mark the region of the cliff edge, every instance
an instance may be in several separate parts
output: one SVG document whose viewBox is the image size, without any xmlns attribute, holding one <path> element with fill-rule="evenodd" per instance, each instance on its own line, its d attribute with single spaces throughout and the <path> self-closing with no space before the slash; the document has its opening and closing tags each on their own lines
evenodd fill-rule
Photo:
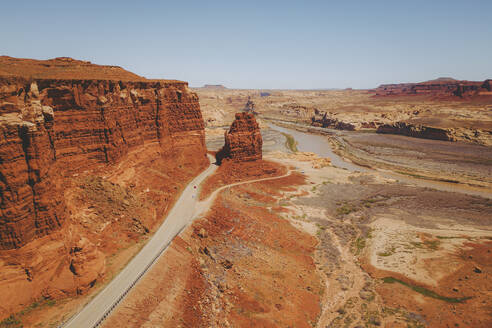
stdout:
<svg viewBox="0 0 492 328">
<path fill-rule="evenodd" d="M 0 318 L 43 296 L 51 298 L 86 291 L 104 274 L 106 257 L 136 241 L 159 224 L 182 186 L 208 164 L 204 136 L 204 124 L 197 95 L 189 90 L 186 82 L 171 80 L 149 80 L 115 66 L 102 66 L 65 57 L 42 61 L 2 56 L 0 60 L 0 205 L 0 250 Z"/>
</svg>

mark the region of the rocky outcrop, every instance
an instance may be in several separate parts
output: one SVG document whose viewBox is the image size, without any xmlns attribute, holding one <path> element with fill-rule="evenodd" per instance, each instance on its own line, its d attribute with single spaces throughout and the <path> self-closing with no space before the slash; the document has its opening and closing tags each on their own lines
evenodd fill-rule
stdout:
<svg viewBox="0 0 492 328">
<path fill-rule="evenodd" d="M 338 119 L 329 117 L 328 113 L 324 112 L 322 113 L 318 111 L 316 111 L 314 115 L 311 118 L 311 125 L 326 128 L 331 128 L 339 130 L 347 130 L 351 131 L 355 130 L 355 126 L 352 124 L 347 122 L 339 121 Z"/>
<path fill-rule="evenodd" d="M 485 94 L 490 95 L 492 91 L 492 79 L 487 79 L 489 80 L 485 80 L 481 87 L 483 91 L 480 91 L 480 94 Z"/>
<path fill-rule="evenodd" d="M 379 126 L 376 131 L 377 133 L 402 135 L 412 137 L 437 140 L 471 142 L 487 146 L 492 146 L 492 132 L 489 130 L 485 130 L 466 128 L 452 128 L 432 127 L 420 124 L 404 122 L 397 122 L 395 123 L 383 124 Z"/>
<path fill-rule="evenodd" d="M 20 60 L 2 57 L 0 61 L 0 157 L 0 249 L 11 249 L 20 247 L 36 238 L 48 234 L 62 226 L 67 216 L 62 191 L 63 180 L 72 174 L 93 168 L 98 165 L 118 163 L 130 151 L 149 143 L 159 143 L 162 155 L 185 161 L 192 156 L 200 156 L 205 160 L 204 126 L 197 95 L 189 91 L 186 82 L 166 80 L 146 80 L 117 67 L 96 65 L 65 58 L 48 61 L 28 61 L 23 76 L 19 70 Z M 51 78 L 50 65 L 64 77 L 73 77 L 69 79 Z M 111 78 L 93 80 L 92 76 Z M 25 74 L 42 78 L 26 78 Z"/>
<path fill-rule="evenodd" d="M 217 153 L 216 158 L 219 165 L 225 159 L 230 159 L 237 162 L 258 160 L 262 159 L 262 138 L 259 126 L 255 119 L 254 115 L 250 113 L 236 113 L 234 122 L 233 122 L 229 130 L 225 132 L 225 144 L 221 150 Z"/>
<path fill-rule="evenodd" d="M 468 97 L 485 94 L 490 91 L 490 80 L 486 80 L 485 82 L 475 81 L 460 81 L 448 78 L 441 78 L 436 80 L 418 83 L 385 84 L 375 89 L 376 96 L 403 95 L 425 95 L 441 97 Z"/>
<path fill-rule="evenodd" d="M 256 110 L 256 106 L 254 102 L 252 101 L 250 97 L 248 97 L 248 100 L 245 105 L 243 109 L 244 112 L 249 112 L 255 114 L 257 114 Z"/>
<path fill-rule="evenodd" d="M 448 130 L 444 129 L 430 127 L 419 125 L 415 125 L 403 122 L 398 122 L 391 124 L 384 124 L 378 127 L 376 133 L 387 134 L 394 134 L 403 135 L 411 137 L 421 138 L 428 139 L 450 141 L 455 141 L 455 138 L 450 134 Z"/>
</svg>

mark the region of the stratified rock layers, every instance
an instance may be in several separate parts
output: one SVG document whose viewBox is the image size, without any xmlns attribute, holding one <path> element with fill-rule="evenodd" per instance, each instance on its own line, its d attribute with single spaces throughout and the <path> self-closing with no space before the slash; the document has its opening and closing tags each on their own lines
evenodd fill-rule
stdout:
<svg viewBox="0 0 492 328">
<path fill-rule="evenodd" d="M 253 161 L 262 159 L 262 138 L 259 126 L 253 114 L 251 113 L 236 113 L 235 119 L 230 128 L 225 134 L 225 145 L 217 154 L 217 160 L 219 165 L 223 159 L 226 158 L 239 162 L 244 161 Z"/>
<path fill-rule="evenodd" d="M 483 82 L 477 81 L 461 81 L 449 79 L 442 80 L 437 80 L 418 83 L 384 84 L 375 89 L 376 96 L 401 95 L 427 95 L 441 97 L 457 96 L 458 97 L 469 97 L 479 95 L 491 95 L 490 83 L 490 79 Z"/>
<path fill-rule="evenodd" d="M 403 135 L 411 137 L 428 139 L 448 141 L 456 141 L 455 139 L 448 130 L 439 128 L 428 127 L 420 125 L 415 125 L 403 122 L 396 122 L 393 124 L 384 124 L 379 126 L 376 132 L 383 134 L 396 134 Z"/>
<path fill-rule="evenodd" d="M 204 123 L 196 94 L 189 91 L 186 82 L 160 80 L 156 81 L 81 80 L 43 79 L 26 79 L 22 77 L 0 77 L 0 191 L 0 249 L 19 248 L 35 238 L 48 234 L 62 225 L 67 215 L 61 185 L 64 179 L 70 175 L 92 168 L 97 164 L 115 164 L 131 150 L 148 143 L 158 143 L 164 156 L 169 156 L 185 162 L 189 158 L 200 156 L 205 160 Z"/>
</svg>

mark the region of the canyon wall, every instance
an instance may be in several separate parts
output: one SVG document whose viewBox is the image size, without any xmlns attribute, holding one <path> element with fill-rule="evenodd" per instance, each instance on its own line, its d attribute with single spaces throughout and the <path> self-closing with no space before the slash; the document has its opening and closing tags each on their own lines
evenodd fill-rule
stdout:
<svg viewBox="0 0 492 328">
<path fill-rule="evenodd" d="M 401 95 L 426 95 L 442 97 L 454 96 L 457 97 L 469 97 L 479 95 L 490 95 L 490 80 L 485 80 L 484 82 L 476 81 L 460 81 L 452 79 L 441 78 L 436 80 L 418 83 L 383 84 L 374 90 L 376 96 Z"/>
<path fill-rule="evenodd" d="M 402 122 L 396 122 L 392 124 L 386 124 L 380 125 L 377 129 L 376 133 L 387 134 L 394 134 L 403 135 L 411 137 L 428 139 L 448 141 L 456 141 L 456 140 L 447 129 L 436 128 Z"/>
<path fill-rule="evenodd" d="M 70 307 L 64 313 L 74 310 L 84 298 L 71 296 L 89 293 L 107 283 L 139 249 L 138 245 L 158 228 L 186 183 L 208 165 L 204 136 L 204 124 L 197 95 L 189 90 L 186 82 L 171 80 L 148 80 L 116 66 L 102 66 L 65 57 L 47 60 L 20 59 L 0 56 L 0 194 L 0 320 L 15 314 L 22 316 L 22 310 L 47 299 L 53 300 L 66 299 Z"/>
<path fill-rule="evenodd" d="M 204 126 L 197 95 L 188 90 L 187 83 L 176 81 L 136 81 L 52 79 L 27 79 L 23 77 L 0 76 L 0 129 L 2 133 L 0 142 L 0 249 L 11 249 L 20 247 L 37 237 L 48 234 L 62 225 L 66 217 L 61 187 L 64 178 L 76 172 L 81 172 L 100 164 L 115 164 L 131 150 L 148 143 L 158 143 L 165 156 L 174 156 L 183 160 L 192 156 L 201 156 L 205 161 Z"/>
</svg>

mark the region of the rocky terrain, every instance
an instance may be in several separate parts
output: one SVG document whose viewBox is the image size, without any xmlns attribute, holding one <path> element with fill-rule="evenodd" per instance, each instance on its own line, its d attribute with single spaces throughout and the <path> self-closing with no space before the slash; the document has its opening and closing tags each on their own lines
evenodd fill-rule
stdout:
<svg viewBox="0 0 492 328">
<path fill-rule="evenodd" d="M 408 134 L 407 129 L 414 131 L 410 135 L 422 138 L 432 138 L 437 135 L 450 141 L 463 141 L 492 146 L 492 136 L 491 132 L 492 122 L 490 111 L 492 107 L 492 96 L 484 91 L 470 97 L 462 97 L 451 95 L 440 97 L 425 93 L 389 95 L 376 95 L 376 90 L 267 90 L 217 90 L 195 89 L 199 95 L 206 127 L 212 133 L 219 127 L 223 127 L 232 119 L 235 112 L 243 110 L 248 101 L 255 104 L 255 111 L 259 118 L 292 122 L 340 130 L 371 131 L 389 132 L 399 134 Z M 488 80 L 480 83 L 486 87 L 491 84 Z M 438 133 L 428 133 L 434 130 Z"/>
<path fill-rule="evenodd" d="M 260 129 L 253 114 L 249 113 L 237 113 L 233 122 L 229 130 L 224 134 L 225 140 L 225 144 L 216 154 L 217 161 L 220 165 L 224 159 L 229 159 L 236 162 L 260 160 L 262 157 L 262 139 Z"/>
<path fill-rule="evenodd" d="M 67 319 L 103 288 L 139 251 L 166 216 L 183 187 L 209 164 L 206 153 L 216 154 L 218 169 L 201 184 L 194 187 L 200 210 L 195 220 L 186 226 L 104 322 L 105 327 L 390 327 L 491 327 L 492 247 L 490 100 L 486 81 L 476 88 L 447 79 L 425 84 L 427 89 L 410 85 L 396 95 L 376 95 L 374 90 L 233 90 L 211 85 L 192 92 L 184 81 L 148 80 L 115 66 L 101 66 L 68 58 L 40 61 L 0 57 L 0 195 L 0 327 L 55 327 Z"/>
<path fill-rule="evenodd" d="M 418 83 L 385 84 L 375 89 L 376 96 L 403 95 L 429 95 L 435 97 L 459 97 L 463 98 L 467 97 L 484 96 L 488 96 L 492 95 L 491 82 L 492 80 L 488 79 L 484 81 L 460 81 L 450 78 L 437 78 L 439 79 Z"/>
<path fill-rule="evenodd" d="M 295 191 L 295 186 L 304 183 L 300 174 L 287 177 L 238 186 L 221 192 L 210 211 L 197 220 L 176 239 L 146 280 L 136 288 L 106 323 L 105 328 L 123 325 L 130 327 L 155 326 L 212 327 L 249 327 L 253 326 L 268 327 L 313 327 L 320 312 L 320 298 L 323 292 L 323 286 L 313 260 L 316 241 L 314 237 L 293 227 L 289 222 L 281 218 L 282 209 L 278 207 L 278 200 L 283 193 Z M 177 278 L 175 272 L 182 272 Z"/>
<path fill-rule="evenodd" d="M 215 174 L 208 178 L 201 187 L 200 198 L 205 201 L 213 201 L 212 208 L 184 231 L 173 243 L 142 283 L 134 290 L 110 319 L 105 323 L 106 327 L 120 326 L 139 327 L 149 325 L 160 326 L 219 327 L 248 327 L 252 326 L 275 327 L 282 326 L 313 327 L 320 313 L 320 296 L 323 292 L 322 282 L 314 264 L 314 247 L 317 241 L 308 234 L 298 230 L 280 216 L 284 211 L 278 203 L 285 193 L 295 194 L 298 186 L 305 183 L 302 174 L 289 172 L 288 168 L 276 162 L 261 160 L 262 150 L 260 146 L 258 159 L 252 160 L 250 156 L 224 160 Z M 230 129 L 231 133 L 239 130 L 244 141 L 241 146 L 246 150 L 251 148 L 251 136 L 260 132 L 252 114 L 238 114 Z M 244 183 L 224 189 L 214 200 L 213 191 L 235 183 Z M 175 271 L 181 271 L 178 278 Z"/>
<path fill-rule="evenodd" d="M 489 199 L 469 195 L 459 192 L 439 191 L 386 177 L 375 171 L 349 170 L 336 167 L 314 154 L 289 149 L 285 136 L 271 129 L 263 128 L 263 160 L 242 162 L 226 161 L 201 187 L 201 198 L 206 201 L 215 189 L 226 187 L 217 196 L 211 209 L 191 225 L 175 240 L 155 267 L 105 323 L 106 327 L 125 325 L 131 327 L 154 326 L 232 327 L 321 327 L 489 327 L 491 303 L 490 284 L 491 212 Z M 221 146 L 222 136 L 210 135 L 206 144 Z M 225 187 L 240 182 L 244 184 Z"/>
<path fill-rule="evenodd" d="M 118 67 L 97 65 L 67 58 L 40 61 L 0 57 L 0 128 L 2 132 L 0 143 L 0 218 L 0 319 L 45 299 L 54 300 L 85 293 L 124 265 L 146 237 L 161 221 L 182 186 L 208 164 L 204 139 L 204 125 L 197 96 L 189 90 L 185 82 L 169 80 L 147 80 Z"/>
<path fill-rule="evenodd" d="M 277 201 L 283 212 L 282 217 L 289 220 L 294 226 L 318 238 L 315 255 L 315 264 L 325 281 L 321 313 L 315 327 L 487 327 L 491 324 L 490 313 L 492 296 L 489 291 L 490 258 L 491 218 L 490 199 L 468 195 L 468 188 L 450 187 L 449 192 L 434 189 L 438 184 L 421 187 L 419 178 L 397 180 L 399 176 L 389 177 L 383 172 L 361 168 L 343 169 L 331 166 L 317 166 L 319 158 L 286 148 L 281 149 L 267 142 L 265 158 L 278 160 L 302 173 L 307 179 L 294 195 L 285 195 Z M 415 162 L 422 166 L 431 167 L 434 160 L 456 168 L 449 173 L 456 176 L 458 172 L 479 173 L 478 167 L 462 164 L 449 151 L 453 143 L 423 140 L 393 136 L 383 146 L 384 135 L 374 135 L 378 140 L 379 147 L 403 147 L 399 151 L 403 153 L 406 145 L 410 157 L 416 146 L 425 149 L 425 144 L 439 143 L 438 154 L 451 156 L 446 159 L 423 152 Z M 264 137 L 278 144 L 283 142 L 281 138 L 272 138 L 272 129 L 262 130 Z M 373 144 L 363 133 L 348 140 L 352 143 L 368 141 L 368 145 Z M 458 143 L 457 153 L 468 151 L 467 145 Z M 402 166 L 407 160 L 391 163 Z M 369 155 L 382 153 L 367 150 Z M 484 146 L 470 145 L 475 150 Z M 475 152 L 470 147 L 468 157 Z M 457 164 L 450 164 L 453 156 Z"/>
</svg>

